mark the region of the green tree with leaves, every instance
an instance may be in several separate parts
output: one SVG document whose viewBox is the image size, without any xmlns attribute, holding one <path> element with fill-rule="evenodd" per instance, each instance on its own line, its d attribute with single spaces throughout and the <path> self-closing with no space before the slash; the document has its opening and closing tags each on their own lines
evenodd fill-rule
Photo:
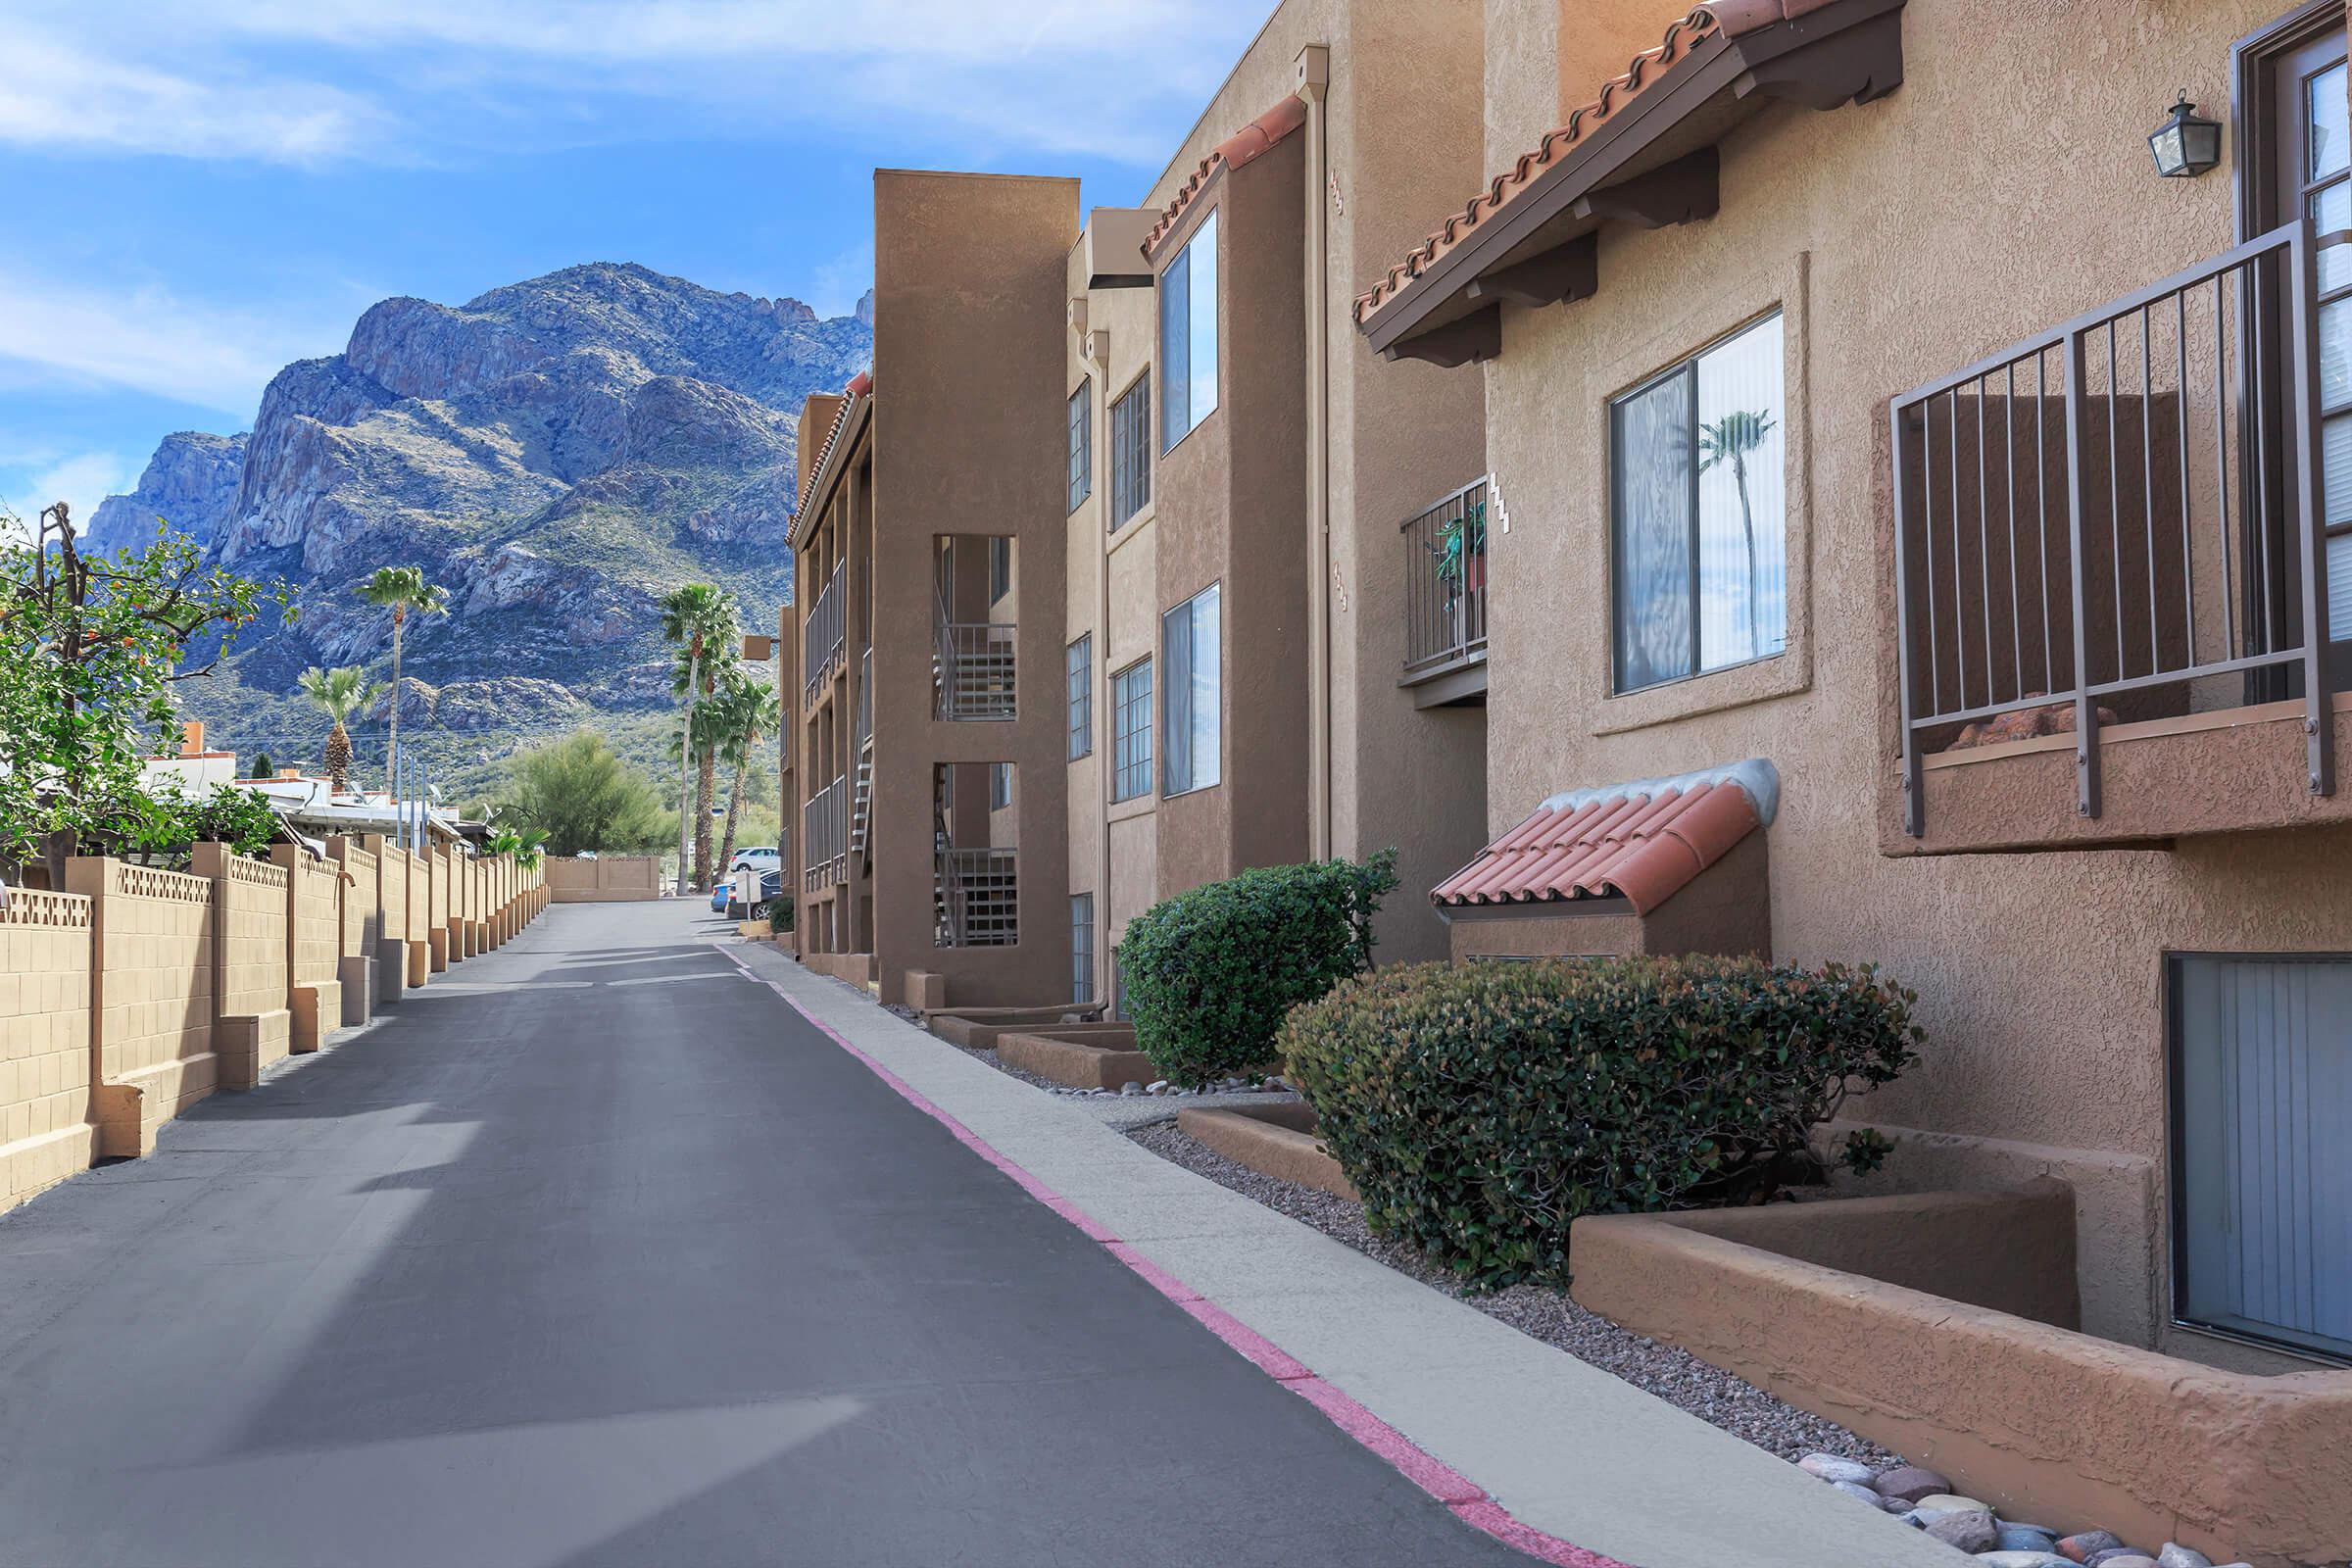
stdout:
<svg viewBox="0 0 2352 1568">
<path fill-rule="evenodd" d="M 322 759 L 333 795 L 347 795 L 354 753 L 345 721 L 371 702 L 382 688 L 367 681 L 364 670 L 357 666 L 339 666 L 328 671 L 313 665 L 298 678 L 302 694 L 330 717 L 332 727 L 324 747 Z"/>
<path fill-rule="evenodd" d="M 601 735 L 583 729 L 531 749 L 514 760 L 503 792 L 490 809 L 490 819 L 500 827 L 543 834 L 550 852 L 563 858 L 580 854 L 636 851 L 657 847 L 668 830 L 668 818 L 651 782 L 620 761 Z"/>
<path fill-rule="evenodd" d="M 360 599 L 392 612 L 392 676 L 389 701 L 386 777 L 388 791 L 396 789 L 398 717 L 401 701 L 401 669 L 404 624 L 412 612 L 421 615 L 447 613 L 447 593 L 439 586 L 428 582 L 420 566 L 381 566 L 357 591 Z"/>
<path fill-rule="evenodd" d="M 0 871 L 42 858 L 54 885 L 62 885 L 64 858 L 83 849 L 123 855 L 170 841 L 189 825 L 185 814 L 142 785 L 142 766 L 160 751 L 178 718 L 176 683 L 209 675 L 244 629 L 270 610 L 291 620 L 293 591 L 281 581 L 262 583 L 205 564 L 193 540 L 161 527 L 154 545 L 108 559 L 83 555 L 66 504 L 45 507 L 29 529 L 12 515 L 0 529 Z"/>
<path fill-rule="evenodd" d="M 696 781 L 690 793 L 696 803 L 690 843 L 687 821 L 680 821 L 680 893 L 710 887 L 710 803 L 714 791 L 716 757 L 714 738 L 696 722 L 695 712 L 702 700 L 715 693 L 718 669 L 734 670 L 732 652 L 741 638 L 738 609 L 731 594 L 709 583 L 694 583 L 675 588 L 661 601 L 662 638 L 679 652 L 672 692 L 684 698 L 684 735 L 688 737 L 685 765 Z"/>
<path fill-rule="evenodd" d="M 735 768 L 718 855 L 712 866 L 722 874 L 732 861 L 750 768 L 764 740 L 775 733 L 782 721 L 780 695 L 771 684 L 746 676 L 731 683 L 713 702 L 718 754 Z"/>
</svg>

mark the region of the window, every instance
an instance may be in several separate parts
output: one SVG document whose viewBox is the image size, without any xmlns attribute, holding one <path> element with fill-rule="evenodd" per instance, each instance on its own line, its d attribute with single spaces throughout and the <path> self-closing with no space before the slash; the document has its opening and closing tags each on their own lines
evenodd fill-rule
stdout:
<svg viewBox="0 0 2352 1568">
<path fill-rule="evenodd" d="M 1213 208 L 1162 274 L 1159 286 L 1161 374 L 1163 399 L 1161 451 L 1172 449 L 1218 406 L 1217 260 L 1217 213 Z"/>
<path fill-rule="evenodd" d="M 2352 1183 L 2352 1151 L 2338 1131 L 2352 1112 L 2352 956 L 2169 955 L 2175 1317 L 2186 1323 L 2336 1358 L 2352 1358 L 2352 1230 L 2342 1223 L 2342 1195 Z"/>
<path fill-rule="evenodd" d="M 1002 762 L 990 764 L 990 809 L 995 810 L 1007 809 L 1012 804 L 1012 788 L 1013 768 L 1011 763 Z"/>
<path fill-rule="evenodd" d="M 988 543 L 989 598 L 992 605 L 1004 599 L 1010 592 L 1012 584 L 1012 541 L 1009 537 L 990 536 Z"/>
<path fill-rule="evenodd" d="M 1090 893 L 1073 895 L 1070 900 L 1072 973 L 1071 1001 L 1076 1004 L 1090 1003 L 1094 996 L 1094 896 Z"/>
<path fill-rule="evenodd" d="M 1164 711 L 1166 716 L 1164 795 L 1173 795 L 1217 784 L 1221 776 L 1220 587 L 1212 585 L 1163 616 Z"/>
<path fill-rule="evenodd" d="M 1135 515 L 1151 499 L 1152 472 L 1151 428 L 1151 377 L 1148 368 L 1114 404 L 1111 414 L 1111 510 L 1109 526 L 1113 531 Z"/>
<path fill-rule="evenodd" d="M 1092 728 L 1092 654 L 1091 633 L 1068 645 L 1066 652 L 1066 668 L 1068 722 L 1068 759 L 1074 760 L 1091 755 L 1093 745 Z"/>
<path fill-rule="evenodd" d="M 1786 645 L 1783 323 L 1777 312 L 1618 399 L 1611 406 L 1611 439 L 1615 690 L 1627 692 L 1779 654 Z"/>
<path fill-rule="evenodd" d="M 1113 802 L 1120 802 L 1149 794 L 1152 788 L 1152 661 L 1147 657 L 1112 677 L 1111 699 L 1114 724 Z"/>
<path fill-rule="evenodd" d="M 1068 401 L 1067 466 L 1068 511 L 1073 512 L 1091 495 L 1092 481 L 1092 378 L 1081 382 Z"/>
</svg>

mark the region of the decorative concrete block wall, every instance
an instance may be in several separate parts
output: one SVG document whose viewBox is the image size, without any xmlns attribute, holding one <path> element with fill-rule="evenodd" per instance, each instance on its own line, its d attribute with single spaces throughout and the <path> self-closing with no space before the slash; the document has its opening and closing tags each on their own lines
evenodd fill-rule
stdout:
<svg viewBox="0 0 2352 1568">
<path fill-rule="evenodd" d="M 368 835 L 364 843 L 378 861 L 378 915 L 376 947 L 376 1002 L 379 1006 L 397 1004 L 408 985 L 409 895 L 408 887 L 410 857 L 381 835 Z"/>
<path fill-rule="evenodd" d="M 430 946 L 431 862 L 430 858 L 404 851 L 407 863 L 407 984 L 413 989 L 425 986 L 430 976 Z"/>
<path fill-rule="evenodd" d="M 216 1009 L 214 1047 L 218 1059 L 220 1088 L 252 1089 L 268 1067 L 291 1051 L 290 873 L 285 867 L 238 856 L 222 844 L 200 844 L 193 849 L 194 873 L 212 880 L 216 906 L 214 954 Z"/>
<path fill-rule="evenodd" d="M 431 849 L 427 856 L 430 891 L 425 939 L 427 944 L 430 970 L 445 973 L 452 959 L 449 942 L 450 910 L 455 852 L 447 844 Z"/>
<path fill-rule="evenodd" d="M 330 1033 L 342 1024 L 341 961 L 346 926 L 341 866 L 336 861 L 317 859 L 302 846 L 280 845 L 272 849 L 271 860 L 288 872 L 290 881 L 289 923 L 290 966 L 287 1004 L 292 1020 L 291 1051 L 302 1053 L 318 1050 Z"/>
<path fill-rule="evenodd" d="M 327 854 L 342 872 L 342 936 L 338 971 L 341 987 L 342 1022 L 348 1026 L 364 1025 L 372 1017 L 376 988 L 374 953 L 380 917 L 378 860 L 357 840 L 338 836 L 327 840 Z"/>
<path fill-rule="evenodd" d="M 89 1118 L 91 1055 L 91 967 L 93 956 L 93 905 L 85 896 L 15 891 L 0 907 L 0 1212 L 91 1164 L 96 1152 L 96 1128 Z"/>
<path fill-rule="evenodd" d="M 204 877 L 132 866 L 111 858 L 75 858 L 68 862 L 68 891 L 92 900 L 94 964 L 91 989 L 92 1103 L 100 1157 L 142 1155 L 152 1151 L 156 1128 L 216 1089 L 220 1069 L 214 1047 L 214 884 Z"/>
</svg>

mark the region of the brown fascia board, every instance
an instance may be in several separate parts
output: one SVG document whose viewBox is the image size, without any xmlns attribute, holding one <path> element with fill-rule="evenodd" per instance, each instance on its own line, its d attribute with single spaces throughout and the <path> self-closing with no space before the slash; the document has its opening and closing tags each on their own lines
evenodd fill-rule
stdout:
<svg viewBox="0 0 2352 1568">
<path fill-rule="evenodd" d="M 800 514 L 794 516 L 787 538 L 788 547 L 797 553 L 805 547 L 816 517 L 821 515 L 850 456 L 860 446 L 872 408 L 872 395 L 857 396 L 840 416 L 841 421 L 820 460 L 820 464 L 808 489 L 808 500 Z"/>
<path fill-rule="evenodd" d="M 1697 44 L 1667 80 L 1642 95 L 1565 154 L 1495 216 L 1438 260 L 1361 326 L 1370 347 L 1390 358 L 1416 358 L 1414 339 L 1491 306 L 1489 299 L 1472 297 L 1469 286 L 1492 272 L 1537 259 L 1594 230 L 1611 215 L 1598 200 L 1581 214 L 1576 210 L 1585 199 L 1708 149 L 1769 101 L 1789 101 L 1820 110 L 1872 101 L 1901 84 L 1900 18 L 1906 0 L 1833 0 L 1814 12 L 1735 37 L 1718 32 Z"/>
</svg>

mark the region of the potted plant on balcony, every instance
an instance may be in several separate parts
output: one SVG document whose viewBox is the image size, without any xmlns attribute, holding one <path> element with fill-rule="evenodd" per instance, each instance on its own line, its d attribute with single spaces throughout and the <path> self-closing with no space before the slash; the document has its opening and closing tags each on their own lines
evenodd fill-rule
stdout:
<svg viewBox="0 0 2352 1568">
<path fill-rule="evenodd" d="M 1483 498 L 1465 505 L 1460 513 L 1446 522 L 1436 542 L 1426 546 L 1437 559 L 1437 576 L 1443 600 L 1445 621 L 1452 643 L 1457 649 L 1469 641 L 1466 612 L 1468 595 L 1483 592 L 1486 585 L 1486 506 Z"/>
</svg>

